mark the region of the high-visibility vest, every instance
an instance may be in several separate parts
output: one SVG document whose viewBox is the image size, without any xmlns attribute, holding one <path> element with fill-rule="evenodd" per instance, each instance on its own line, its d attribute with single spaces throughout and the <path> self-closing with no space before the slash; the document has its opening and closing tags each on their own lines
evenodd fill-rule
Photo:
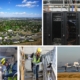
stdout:
<svg viewBox="0 0 80 80">
<path fill-rule="evenodd" d="M 12 78 L 14 77 L 8 77 L 8 80 L 16 80 L 17 80 L 17 76 L 15 76 L 14 79 Z"/>
<path fill-rule="evenodd" d="M 12 66 L 10 66 L 9 73 L 12 73 Z M 13 77 L 8 77 L 8 80 L 13 80 Z M 17 80 L 17 76 L 16 77 L 15 75 L 14 80 Z"/>
<path fill-rule="evenodd" d="M 33 58 L 32 62 L 35 63 L 39 63 L 40 61 L 40 59 L 41 57 L 38 58 L 38 61 L 35 54 L 33 57 Z"/>
</svg>

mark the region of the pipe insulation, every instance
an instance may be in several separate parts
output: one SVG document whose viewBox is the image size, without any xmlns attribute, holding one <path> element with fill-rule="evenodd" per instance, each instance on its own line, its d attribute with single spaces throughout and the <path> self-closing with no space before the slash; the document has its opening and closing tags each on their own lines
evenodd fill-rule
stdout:
<svg viewBox="0 0 80 80">
<path fill-rule="evenodd" d="M 2 67 L 0 65 L 0 80 L 2 80 Z"/>
</svg>

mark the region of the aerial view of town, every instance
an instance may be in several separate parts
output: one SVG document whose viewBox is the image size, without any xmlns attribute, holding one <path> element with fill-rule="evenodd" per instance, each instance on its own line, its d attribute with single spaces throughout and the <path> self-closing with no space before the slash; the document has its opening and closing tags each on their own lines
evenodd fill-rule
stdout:
<svg viewBox="0 0 80 80">
<path fill-rule="evenodd" d="M 1 0 L 0 10 L 0 45 L 41 45 L 42 43 L 42 25 L 41 10 L 41 2 L 40 0 L 36 1 L 38 0 L 33 1 L 35 0 L 17 0 L 19 1 L 12 0 L 8 0 L 3 3 L 5 4 L 1 4 L 2 3 L 4 2 L 2 1 Z M 7 5 L 6 7 L 3 5 Z"/>
</svg>

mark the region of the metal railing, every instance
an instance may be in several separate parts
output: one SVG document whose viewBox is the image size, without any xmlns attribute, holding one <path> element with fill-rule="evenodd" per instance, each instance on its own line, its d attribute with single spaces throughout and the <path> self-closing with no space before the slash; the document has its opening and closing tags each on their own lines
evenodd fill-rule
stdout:
<svg viewBox="0 0 80 80">
<path fill-rule="evenodd" d="M 54 54 L 55 54 L 55 47 L 54 49 L 50 51 L 46 54 L 43 56 L 43 73 L 44 77 L 43 75 L 43 80 L 54 80 L 52 79 L 56 80 L 56 72 L 55 74 L 56 69 L 55 71 L 53 70 L 57 68 L 55 68 L 53 69 L 54 66 L 51 65 L 54 65 L 53 58 L 56 57 Z M 56 65 L 56 60 L 55 63 Z M 56 59 L 57 58 L 55 58 L 55 59 Z M 56 67 L 56 66 L 55 65 L 55 67 Z"/>
<path fill-rule="evenodd" d="M 44 5 L 44 8 L 45 12 L 47 7 L 49 9 L 46 11 L 50 11 L 50 7 L 51 9 L 54 8 L 62 8 L 60 9 L 65 8 L 67 9 L 68 7 L 68 12 L 70 8 L 76 8 L 74 9 L 77 10 L 77 8 L 80 8 L 80 0 L 45 0 L 43 1 Z M 74 6 L 75 6 L 76 7 L 74 7 Z"/>
</svg>

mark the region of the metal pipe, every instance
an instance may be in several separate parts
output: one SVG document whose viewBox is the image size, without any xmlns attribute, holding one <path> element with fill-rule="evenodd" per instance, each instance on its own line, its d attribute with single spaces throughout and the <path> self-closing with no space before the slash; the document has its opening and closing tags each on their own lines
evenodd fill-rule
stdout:
<svg viewBox="0 0 80 80">
<path fill-rule="evenodd" d="M 69 0 L 68 1 L 68 11 L 70 11 L 70 4 Z"/>
<path fill-rule="evenodd" d="M 63 0 L 63 7 L 65 7 L 65 0 Z"/>
<path fill-rule="evenodd" d="M 74 7 L 72 4 L 72 12 L 74 8 Z"/>
<path fill-rule="evenodd" d="M 77 2 L 76 0 L 75 1 L 75 11 L 77 11 L 77 4 L 76 6 Z"/>
<path fill-rule="evenodd" d="M 44 6 L 62 6 L 63 4 L 53 4 L 49 3 L 51 4 L 44 4 Z M 76 6 L 80 6 L 80 4 L 76 4 Z M 74 5 L 75 7 L 75 4 L 71 4 L 70 5 L 70 6 Z M 66 4 L 64 5 L 67 6 L 70 4 Z"/>
<path fill-rule="evenodd" d="M 2 67 L 0 65 L 0 80 L 2 80 Z"/>
<path fill-rule="evenodd" d="M 72 6 L 72 12 L 74 8 L 74 7 L 73 4 Z M 74 1 L 70 0 L 71 1 L 70 4 L 72 4 L 74 3 L 72 2 Z"/>
</svg>

